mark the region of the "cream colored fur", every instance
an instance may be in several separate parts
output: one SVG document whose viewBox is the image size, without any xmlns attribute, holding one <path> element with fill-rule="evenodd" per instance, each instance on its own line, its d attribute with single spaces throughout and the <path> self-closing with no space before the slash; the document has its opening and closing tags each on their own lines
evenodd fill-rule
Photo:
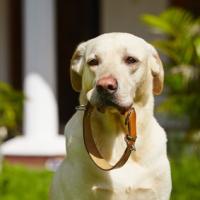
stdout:
<svg viewBox="0 0 200 200">
<path fill-rule="evenodd" d="M 154 100 L 153 93 L 158 94 L 162 91 L 163 79 L 164 74 L 162 64 L 156 51 L 153 47 L 142 39 L 133 35 L 125 33 L 109 33 L 90 40 L 79 45 L 73 56 L 71 64 L 71 78 L 72 84 L 75 90 L 80 92 L 80 104 L 85 104 L 89 101 L 93 105 L 97 107 L 100 105 L 97 92 L 95 88 L 96 81 L 105 76 L 112 75 L 118 82 L 118 88 L 116 98 L 117 103 L 123 107 L 132 105 L 135 109 L 137 114 L 137 131 L 138 137 L 136 141 L 136 152 L 132 152 L 131 156 L 126 164 L 121 168 L 106 172 L 99 169 L 93 164 L 88 155 L 84 146 L 82 132 L 82 126 L 83 112 L 78 110 L 67 124 L 65 129 L 67 156 L 56 173 L 53 181 L 50 195 L 52 200 L 169 200 L 171 189 L 171 179 L 169 163 L 166 152 L 166 135 L 163 129 L 157 122 L 153 114 Z M 114 164 L 121 156 L 126 146 L 124 140 L 124 119 L 117 109 L 110 107 L 105 107 L 105 114 L 95 110 L 92 116 L 92 127 L 95 140 L 98 148 L 105 158 Z M 139 61 L 134 64 L 129 65 L 123 61 L 128 56 L 132 56 Z M 96 66 L 88 66 L 87 61 L 97 57 L 100 63 Z"/>
</svg>

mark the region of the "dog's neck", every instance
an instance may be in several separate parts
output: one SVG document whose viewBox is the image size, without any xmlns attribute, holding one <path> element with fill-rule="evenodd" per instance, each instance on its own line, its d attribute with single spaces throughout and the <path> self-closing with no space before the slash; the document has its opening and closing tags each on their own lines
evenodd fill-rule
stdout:
<svg viewBox="0 0 200 200">
<path fill-rule="evenodd" d="M 125 124 L 125 116 L 116 111 L 116 112 L 111 111 L 107 110 L 105 113 L 101 113 L 97 110 L 95 108 L 91 116 L 91 123 L 93 135 L 97 147 L 104 157 L 108 160 L 115 162 L 119 159 L 119 157 L 123 152 L 126 146 L 126 144 L 124 140 L 124 136 L 126 131 Z M 144 136 L 148 134 L 149 123 L 151 123 L 153 116 L 153 106 L 154 102 L 153 95 L 148 97 L 148 101 L 143 102 L 139 101 L 134 103 L 133 106 L 135 108 L 137 117 L 136 123 L 137 129 L 138 140 L 141 140 Z M 136 148 L 142 148 L 141 141 L 139 147 L 136 140 Z M 139 152 L 139 149 L 136 151 Z"/>
</svg>

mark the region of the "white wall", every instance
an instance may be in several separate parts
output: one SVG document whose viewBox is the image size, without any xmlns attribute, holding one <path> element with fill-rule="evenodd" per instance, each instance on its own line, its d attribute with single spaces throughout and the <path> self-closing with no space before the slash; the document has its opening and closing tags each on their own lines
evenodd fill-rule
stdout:
<svg viewBox="0 0 200 200">
<path fill-rule="evenodd" d="M 153 39 L 153 35 L 149 32 L 148 28 L 141 22 L 140 17 L 142 14 L 147 13 L 155 13 L 153 14 L 159 13 L 164 10 L 167 6 L 168 4 L 168 0 L 101 0 L 101 31 L 102 33 L 109 32 L 127 32 L 132 33 L 141 37 L 147 40 L 149 40 Z"/>
</svg>

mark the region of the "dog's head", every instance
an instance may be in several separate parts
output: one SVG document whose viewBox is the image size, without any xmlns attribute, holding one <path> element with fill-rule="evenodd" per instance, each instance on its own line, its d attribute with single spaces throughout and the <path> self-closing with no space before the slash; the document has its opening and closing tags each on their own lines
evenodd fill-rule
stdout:
<svg viewBox="0 0 200 200">
<path fill-rule="evenodd" d="M 149 44 L 142 39 L 133 35 L 126 33 L 108 33 L 80 44 L 77 48 L 71 60 L 71 82 L 74 90 L 81 92 L 81 100 L 85 103 L 88 101 L 102 111 L 107 108 L 117 108 L 120 112 L 124 112 L 130 108 L 135 102 L 141 101 L 146 101 L 150 95 L 155 94 L 157 95 L 161 93 L 163 86 L 164 71 L 160 60 L 156 50 Z"/>
</svg>

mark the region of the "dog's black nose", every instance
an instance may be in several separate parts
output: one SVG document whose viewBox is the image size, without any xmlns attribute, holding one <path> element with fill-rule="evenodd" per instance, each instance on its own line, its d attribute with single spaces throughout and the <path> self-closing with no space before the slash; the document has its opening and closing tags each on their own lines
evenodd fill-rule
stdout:
<svg viewBox="0 0 200 200">
<path fill-rule="evenodd" d="M 110 76 L 105 76 L 107 77 L 103 77 L 97 81 L 96 86 L 96 88 L 99 93 L 103 93 L 112 94 L 116 92 L 118 88 L 118 84 L 116 79 L 114 77 Z"/>
</svg>

